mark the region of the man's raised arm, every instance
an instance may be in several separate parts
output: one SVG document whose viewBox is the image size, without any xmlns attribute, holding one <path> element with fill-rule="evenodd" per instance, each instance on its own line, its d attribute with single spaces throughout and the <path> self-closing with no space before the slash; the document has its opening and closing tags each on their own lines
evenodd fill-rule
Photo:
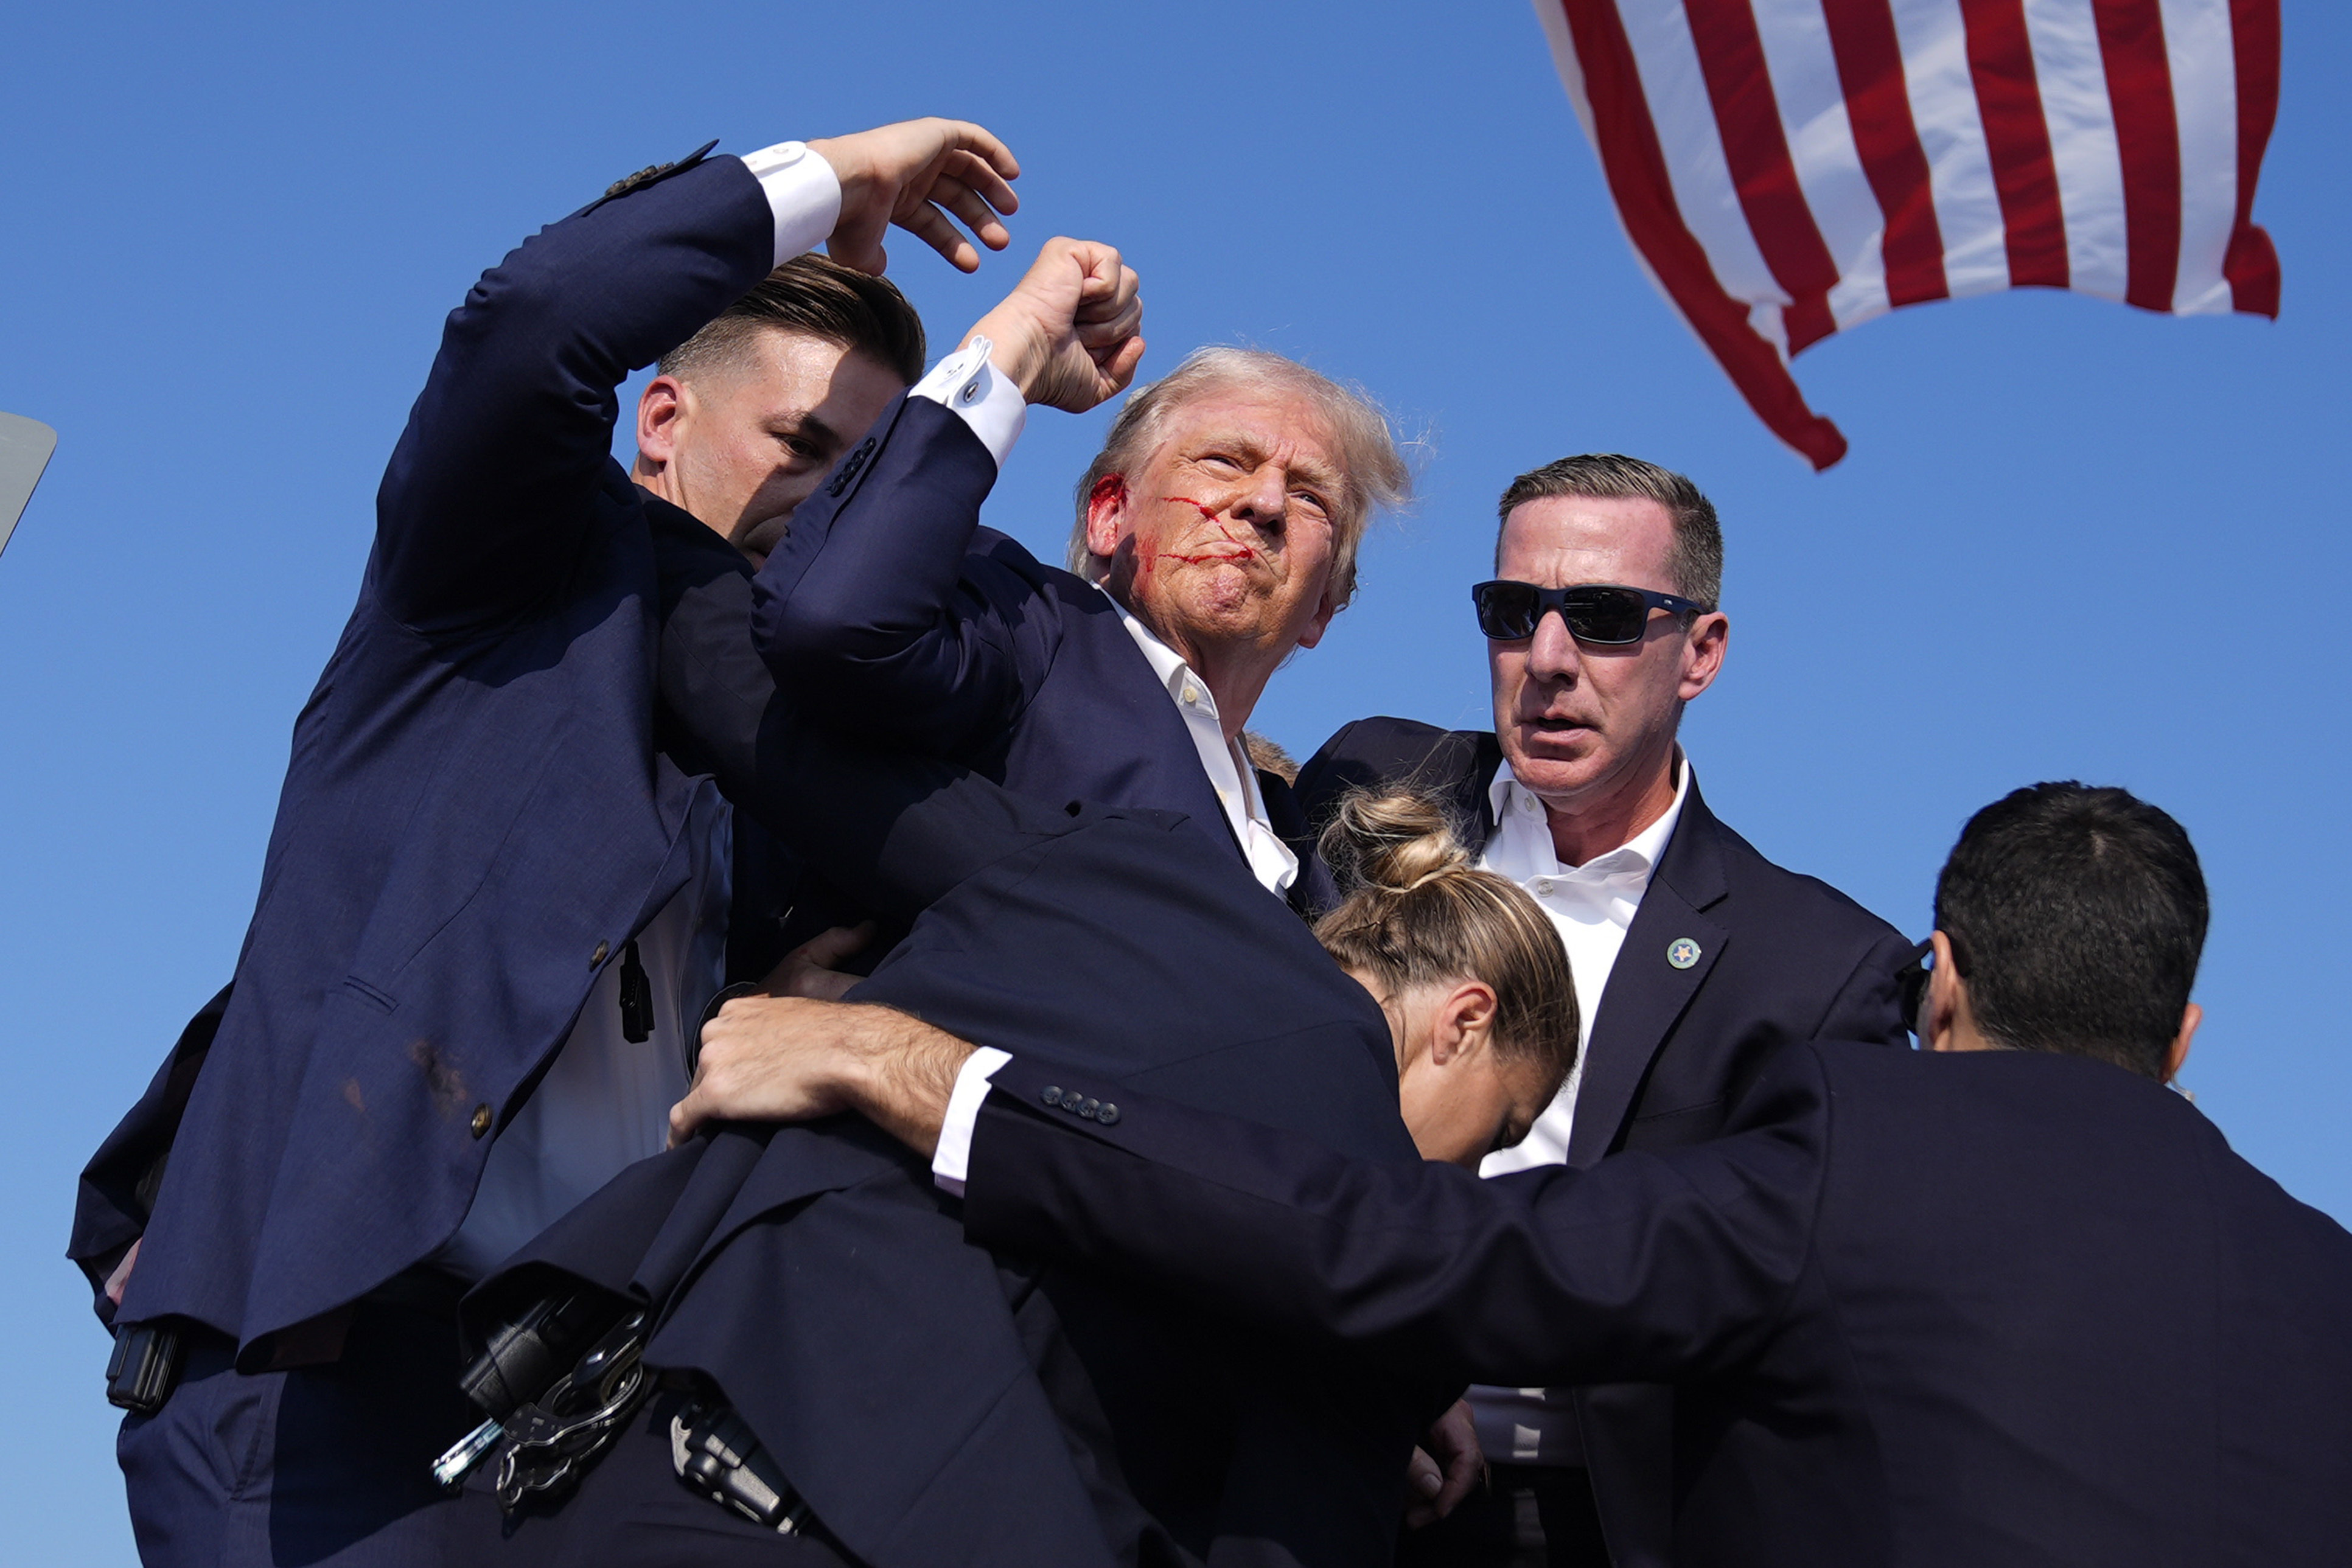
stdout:
<svg viewBox="0 0 2352 1568">
<path fill-rule="evenodd" d="M 755 586 L 754 638 L 780 682 L 825 723 L 940 755 L 958 755 L 969 737 L 1001 731 L 1040 682 L 1053 657 L 1052 629 L 1033 617 L 1007 621 L 963 574 L 982 505 L 1032 404 L 1083 413 L 1127 386 L 1143 352 L 1138 279 L 1112 247 L 1058 237 L 1048 242 L 1016 289 L 976 325 L 959 349 L 923 379 L 825 486 L 795 512 L 790 535 L 770 554 Z"/>
<path fill-rule="evenodd" d="M 1451 1165 L 1349 1160 L 1304 1137 L 1089 1082 L 1087 1071 L 972 1047 L 919 1021 L 872 1005 L 762 998 L 731 1003 L 708 1029 L 696 1088 L 671 1115 L 677 1138 L 709 1120 L 798 1120 L 855 1109 L 931 1160 L 940 1185 L 964 1196 L 966 1233 L 988 1249 L 1074 1258 L 1181 1292 L 1207 1308 L 1286 1332 L 1336 1337 L 1402 1371 L 1515 1386 L 1672 1379 L 1727 1365 L 1752 1352 L 1780 1313 L 1808 1258 L 1828 1124 L 1827 1092 L 1817 1058 L 1801 1046 L 1784 1052 L 1748 1097 L 1726 1140 L 1666 1159 L 1629 1153 L 1586 1172 L 1549 1166 L 1488 1182 Z"/>
<path fill-rule="evenodd" d="M 979 126 L 933 119 L 826 141 L 781 143 L 742 158 L 703 154 L 634 174 L 584 209 L 539 233 L 483 276 L 446 323 L 442 346 L 380 487 L 373 583 L 393 615 L 412 626 L 462 629 L 524 612 L 566 575 L 597 515 L 593 494 L 606 476 L 619 382 L 694 332 L 780 263 L 826 241 L 845 262 L 879 271 L 882 231 L 898 222 L 968 271 L 979 256 L 945 215 L 951 212 L 993 249 L 1009 242 L 995 214 L 1015 206 L 1006 181 L 1019 172 L 1008 151 Z"/>
</svg>

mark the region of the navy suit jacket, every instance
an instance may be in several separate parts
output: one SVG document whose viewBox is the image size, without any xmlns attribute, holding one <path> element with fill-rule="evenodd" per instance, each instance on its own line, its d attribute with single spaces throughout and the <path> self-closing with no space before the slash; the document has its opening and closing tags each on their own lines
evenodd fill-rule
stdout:
<svg viewBox="0 0 2352 1568">
<path fill-rule="evenodd" d="M 1822 882 L 1777 867 L 1714 816 L 1695 784 L 1628 931 L 1592 1023 L 1567 1163 L 1582 1167 L 1620 1148 L 1675 1148 L 1717 1135 L 1740 1093 L 1780 1043 L 1819 1037 L 1908 1045 L 1894 978 L 1915 949 L 1895 929 Z M 1492 732 L 1448 732 L 1410 720 L 1371 717 L 1346 726 L 1301 769 L 1297 796 L 1311 821 L 1324 820 L 1349 789 L 1409 781 L 1444 799 L 1472 854 L 1482 852 L 1496 829 L 1489 791 L 1503 758 Z M 1680 969 L 1668 961 L 1668 948 L 1685 936 L 1698 945 L 1698 961 Z"/>
<path fill-rule="evenodd" d="M 684 882 L 689 862 L 679 835 L 701 781 L 656 753 L 652 734 L 660 573 L 642 494 L 609 458 L 618 382 L 740 298 L 772 265 L 773 215 L 757 182 L 737 159 L 692 164 L 542 230 L 481 278 L 457 311 L 380 488 L 376 535 L 355 611 L 294 730 L 291 759 L 236 980 L 205 1052 L 202 1018 L 132 1119 L 184 1109 L 120 1316 L 192 1318 L 239 1341 L 247 1365 L 267 1360 L 268 1336 L 347 1303 L 440 1248 L 468 1208 L 490 1139 L 567 1033 L 599 969 Z M 86 1184 L 74 1250 L 93 1269 L 136 1232 L 138 1181 Z M 110 1155 L 138 1142 L 129 1123 Z"/>
<path fill-rule="evenodd" d="M 1721 1138 L 1706 1145 L 1479 1181 L 1454 1167 L 1351 1162 L 1301 1140 L 1199 1110 L 1124 1093 L 1116 1126 L 1084 1122 L 1040 1103 L 1044 1087 L 1109 1094 L 1111 1086 L 1062 1062 L 1016 1060 L 997 1073 L 975 1131 L 965 1209 L 967 1231 L 982 1244 L 1081 1258 L 1282 1333 L 1331 1337 L 1394 1366 L 1508 1385 L 1675 1380 L 1672 1560 L 1683 1567 L 2155 1568 L 2340 1563 L 2352 1539 L 2352 1237 L 2243 1162 L 2193 1107 L 2148 1080 L 2088 1059 L 2011 1052 L 1940 1055 L 1815 1042 L 1780 1051 Z"/>
<path fill-rule="evenodd" d="M 1402 1504 L 1402 1468 L 1414 1435 L 1451 1390 L 1399 1385 L 1330 1352 L 1271 1343 L 1076 1268 L 1038 1266 L 971 1246 L 924 1163 L 846 1117 L 803 1128 L 729 1128 L 627 1171 L 478 1289 L 467 1311 L 485 1322 L 545 1289 L 551 1270 L 658 1305 L 648 1364 L 698 1371 L 718 1382 L 829 1530 L 874 1564 L 1190 1562 L 1348 1565 L 1386 1559 Z M 898 1008 L 980 1043 L 1072 1056 L 1114 1095 L 1144 1087 L 1176 1103 L 1235 1109 L 1325 1148 L 1386 1164 L 1419 1163 L 1398 1111 L 1392 1051 L 1382 1014 L 1221 841 L 1175 813 L 1032 800 L 935 762 L 861 750 L 780 717 L 752 756 L 716 759 L 730 790 L 757 791 L 815 869 L 913 929 L 851 997 Z M 593 1562 L 594 1542 L 565 1548 Z"/>
<path fill-rule="evenodd" d="M 1567 1164 L 1585 1167 L 1617 1150 L 1682 1148 L 1718 1135 L 1739 1096 L 1783 1043 L 1822 1037 L 1908 1045 L 1894 977 L 1914 948 L 1892 927 L 1822 882 L 1777 867 L 1714 816 L 1695 782 L 1616 958 L 1591 1029 Z M 1369 717 L 1340 729 L 1302 770 L 1298 794 L 1308 814 L 1319 821 L 1349 788 L 1407 781 L 1440 796 L 1474 854 L 1483 851 L 1496 829 L 1490 789 L 1503 756 L 1492 732 L 1447 732 L 1409 720 Z M 1672 1501 L 1666 1486 L 1676 1440 L 1671 1405 L 1658 1390 L 1630 1384 L 1578 1389 L 1579 1427 L 1605 1535 L 1621 1568 L 1664 1568 Z M 1684 968 L 1668 962 L 1668 949 L 1685 937 L 1697 945 L 1698 960 Z"/>
<path fill-rule="evenodd" d="M 979 525 L 980 509 L 997 475 L 993 458 L 966 423 L 934 401 L 908 396 L 845 462 L 833 482 L 797 510 L 791 533 L 762 567 L 756 582 L 755 638 L 781 684 L 818 719 L 854 736 L 953 760 L 1024 793 L 1178 811 L 1238 858 L 1241 853 L 1183 719 L 1105 593 L 1068 572 L 1045 565 L 1007 536 Z M 1259 770 L 1270 823 L 1301 858 L 1291 900 L 1303 910 L 1337 902 L 1283 779 Z"/>
</svg>

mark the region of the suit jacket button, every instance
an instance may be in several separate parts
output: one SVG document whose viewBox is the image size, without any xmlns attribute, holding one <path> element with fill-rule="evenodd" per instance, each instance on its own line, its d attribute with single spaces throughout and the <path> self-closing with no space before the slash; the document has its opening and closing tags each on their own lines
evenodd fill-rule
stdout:
<svg viewBox="0 0 2352 1568">
<path fill-rule="evenodd" d="M 1100 1109 L 1101 1103 L 1097 1099 L 1089 1097 L 1086 1099 L 1078 1109 L 1078 1113 L 1083 1117 L 1092 1119 Z"/>
<path fill-rule="evenodd" d="M 1062 1092 L 1057 1086 L 1049 1086 L 1041 1091 L 1041 1102 L 1049 1108 L 1057 1107 L 1061 1104 L 1063 1096 Z"/>
<path fill-rule="evenodd" d="M 599 941 L 589 962 L 592 968 L 599 966 L 605 961 L 611 950 L 608 942 Z"/>
<path fill-rule="evenodd" d="M 1099 1124 L 1107 1126 L 1116 1124 L 1119 1120 L 1120 1113 L 1115 1103 L 1104 1103 L 1095 1113 L 1094 1118 Z"/>
<path fill-rule="evenodd" d="M 493 1113 L 489 1104 L 484 1103 L 477 1106 L 470 1120 L 470 1128 L 473 1137 L 478 1140 L 486 1134 L 492 1124 Z"/>
</svg>

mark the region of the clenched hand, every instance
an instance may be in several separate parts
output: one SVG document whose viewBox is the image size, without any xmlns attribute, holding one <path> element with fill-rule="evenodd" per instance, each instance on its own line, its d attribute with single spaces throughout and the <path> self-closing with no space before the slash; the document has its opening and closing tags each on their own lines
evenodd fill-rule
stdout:
<svg viewBox="0 0 2352 1568">
<path fill-rule="evenodd" d="M 1138 276 L 1111 246 L 1095 242 L 1058 237 L 1048 241 L 1018 287 L 968 333 L 991 339 L 994 366 L 1019 385 L 1027 402 L 1084 413 L 1121 391 L 1130 382 L 1146 347 L 1140 333 L 1142 309 Z"/>
</svg>

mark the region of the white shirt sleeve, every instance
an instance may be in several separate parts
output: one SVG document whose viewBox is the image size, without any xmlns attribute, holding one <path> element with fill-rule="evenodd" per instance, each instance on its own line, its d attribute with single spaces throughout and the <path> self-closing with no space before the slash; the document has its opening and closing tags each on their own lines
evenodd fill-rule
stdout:
<svg viewBox="0 0 2352 1568">
<path fill-rule="evenodd" d="M 960 1071 L 950 1096 L 931 1166 L 936 1186 L 954 1197 L 964 1195 L 971 1142 L 978 1115 L 987 1094 L 992 1074 L 1012 1059 L 1010 1053 L 995 1048 L 977 1047 Z"/>
<path fill-rule="evenodd" d="M 997 370 L 992 361 L 992 343 L 985 336 L 976 336 L 965 347 L 937 364 L 908 393 L 940 403 L 962 419 L 990 451 L 1000 471 L 1025 424 L 1026 402 L 1017 385 Z"/>
<path fill-rule="evenodd" d="M 819 246 L 830 235 L 838 219 L 842 192 L 835 173 L 822 156 L 812 153 L 802 141 L 787 141 L 766 147 L 743 157 L 740 161 L 760 182 L 771 205 L 774 223 L 775 265 L 780 266 Z"/>
</svg>

